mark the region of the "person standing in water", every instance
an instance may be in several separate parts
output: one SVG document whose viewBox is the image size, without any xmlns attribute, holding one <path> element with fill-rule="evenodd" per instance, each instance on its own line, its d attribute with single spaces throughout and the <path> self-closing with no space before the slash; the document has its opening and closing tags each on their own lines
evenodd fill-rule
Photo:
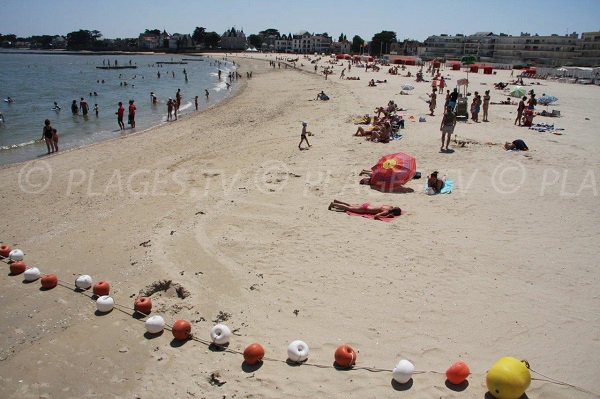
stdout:
<svg viewBox="0 0 600 399">
<path fill-rule="evenodd" d="M 128 115 L 128 124 L 131 125 L 131 128 L 135 128 L 135 116 L 136 108 L 134 102 L 134 100 L 129 100 Z"/>
<path fill-rule="evenodd" d="M 72 114 L 74 115 L 78 115 L 79 110 L 76 99 L 75 101 L 74 99 L 71 106 Z"/>
<path fill-rule="evenodd" d="M 87 103 L 84 99 L 83 96 L 80 100 L 80 107 L 81 111 L 84 116 L 88 114 L 89 108 L 88 104 Z"/>
<path fill-rule="evenodd" d="M 53 129 L 51 125 L 50 119 L 46 119 L 44 123 L 42 138 L 43 139 L 45 140 L 47 147 L 47 154 L 53 153 L 55 148 L 53 140 L 52 141 L 53 135 Z"/>
<path fill-rule="evenodd" d="M 125 128 L 124 121 L 123 123 L 124 113 L 124 108 L 122 102 L 119 102 L 118 105 L 118 109 L 116 113 L 117 117 L 118 124 L 121 130 L 124 130 Z"/>
</svg>

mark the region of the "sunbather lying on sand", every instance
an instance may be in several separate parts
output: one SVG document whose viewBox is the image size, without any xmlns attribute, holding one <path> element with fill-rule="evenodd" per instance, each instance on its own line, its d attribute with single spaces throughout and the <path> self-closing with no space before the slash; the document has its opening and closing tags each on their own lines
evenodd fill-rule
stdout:
<svg viewBox="0 0 600 399">
<path fill-rule="evenodd" d="M 331 202 L 328 209 L 330 210 L 346 212 L 347 211 L 358 214 L 363 214 L 374 215 L 374 219 L 379 219 L 385 217 L 393 217 L 401 215 L 401 210 L 399 207 L 395 207 L 387 205 L 376 206 L 372 207 L 368 203 L 360 204 L 351 204 L 336 200 Z"/>
</svg>

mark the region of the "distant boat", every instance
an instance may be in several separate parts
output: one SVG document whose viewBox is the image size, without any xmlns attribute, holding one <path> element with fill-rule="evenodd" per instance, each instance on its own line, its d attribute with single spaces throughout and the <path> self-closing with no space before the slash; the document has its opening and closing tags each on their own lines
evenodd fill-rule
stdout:
<svg viewBox="0 0 600 399">
<path fill-rule="evenodd" d="M 134 65 L 125 65 L 123 66 L 96 66 L 97 69 L 109 70 L 110 69 L 135 69 L 138 67 Z"/>
<path fill-rule="evenodd" d="M 163 61 L 159 61 L 155 63 L 158 64 L 187 64 L 187 62 L 177 61 L 167 61 L 169 62 Z"/>
</svg>

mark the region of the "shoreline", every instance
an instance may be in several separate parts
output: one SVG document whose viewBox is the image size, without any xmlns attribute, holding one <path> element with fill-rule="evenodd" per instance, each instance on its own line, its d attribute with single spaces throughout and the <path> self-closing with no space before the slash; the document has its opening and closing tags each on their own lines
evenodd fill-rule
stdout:
<svg viewBox="0 0 600 399">
<path fill-rule="evenodd" d="M 146 339 L 142 323 L 116 311 L 102 317 L 94 316 L 94 304 L 65 290 L 38 291 L 39 284 L 22 284 L 19 277 L 4 276 L 6 322 L 0 329 L 3 340 L 0 393 L 5 397 L 165 396 L 356 397 L 385 396 L 395 393 L 390 374 L 283 365 L 287 345 L 294 339 L 304 339 L 311 347 L 310 363 L 331 365 L 336 347 L 347 342 L 359 351 L 357 366 L 392 368 L 401 357 L 411 360 L 419 370 L 437 371 L 415 375 L 407 394 L 418 399 L 452 394 L 440 376 L 451 363 L 462 358 L 473 371 L 463 397 L 478 398 L 485 396 L 485 371 L 501 356 L 524 358 L 539 372 L 591 391 L 598 370 L 595 332 L 598 326 L 594 260 L 594 238 L 598 231 L 597 196 L 589 186 L 578 196 L 561 195 L 562 179 L 551 185 L 549 171 L 577 170 L 564 187 L 576 194 L 584 169 L 597 165 L 598 123 L 592 114 L 600 99 L 594 88 L 563 86 L 549 81 L 539 88 L 560 97 L 561 118 L 548 120 L 567 129 L 562 136 L 548 135 L 513 126 L 514 107 L 490 107 L 490 123 L 461 122 L 455 133 L 476 143 L 453 147 L 453 153 L 439 153 L 439 114 L 422 123 L 408 121 L 401 140 L 382 145 L 352 136 L 357 127 L 350 121 L 392 98 L 418 118 L 428 113 L 422 97 L 431 87 L 417 84 L 413 95 L 397 96 L 405 78 L 354 70 L 360 81 L 339 80 L 340 65 L 328 80 L 292 69 L 272 70 L 264 60 L 243 57 L 255 75 L 229 103 L 233 110 L 219 108 L 152 131 L 156 134 L 132 135 L 120 145 L 107 141 L 48 160 L 53 179 L 41 193 L 24 193 L 18 167 L 0 169 L 0 179 L 15 190 L 1 194 L 5 200 L 5 233 L 1 241 L 26 250 L 26 262 L 71 282 L 79 273 L 110 282 L 116 302 L 128 305 L 139 292 L 161 280 L 172 280 L 192 294 L 184 299 L 160 289 L 151 296 L 156 310 L 170 323 L 179 318 L 193 322 L 193 334 L 203 339 L 218 320 L 236 331 L 229 348 L 237 352 L 258 341 L 277 362 L 266 361 L 259 370 L 243 370 L 240 355 L 212 351 L 194 341 L 172 345 L 170 333 Z M 438 169 L 457 182 L 452 195 L 427 196 L 422 193 L 423 179 L 406 183 L 412 192 L 404 194 L 379 193 L 358 184 L 358 172 L 374 164 L 382 155 L 400 151 L 415 155 L 423 175 Z M 327 204 L 335 198 L 355 203 L 398 204 L 407 213 L 389 224 L 327 211 Z M 595 395 L 534 380 L 527 392 L 530 397 L 591 398 Z M 528 153 L 509 153 L 483 143 L 523 137 L 531 149 Z M 309 122 L 311 150 L 297 151 L 302 120 Z M 470 76 L 477 91 L 506 76 Z M 367 88 L 368 77 L 387 79 L 389 83 Z M 331 97 L 327 102 L 313 100 L 322 89 Z M 33 188 L 45 184 L 41 176 L 31 175 Z M 215 387 L 210 376 L 215 376 L 228 384 Z M 576 362 L 579 367 L 566 369 L 560 365 Z M 521 184 L 514 170 L 525 172 Z"/>
<path fill-rule="evenodd" d="M 8 163 L 4 164 L 0 164 L 0 170 L 9 167 L 17 165 L 21 165 L 38 160 L 43 160 L 71 152 L 100 144 L 106 142 L 117 140 L 121 140 L 131 136 L 135 136 L 139 134 L 146 133 L 155 129 L 165 127 L 173 122 L 160 122 L 157 124 L 138 131 L 126 133 L 121 136 L 117 136 L 99 140 L 99 141 L 68 149 L 59 151 L 59 153 L 47 154 L 39 155 L 32 159 Z M 182 114 L 178 116 L 178 120 L 174 122 L 199 115 L 226 104 L 243 91 L 247 85 L 247 79 L 243 78 L 238 80 L 239 84 L 232 85 L 232 89 L 228 95 L 216 104 L 213 104 L 207 108 Z M 10 151 L 10 149 L 5 149 L 4 151 Z"/>
</svg>

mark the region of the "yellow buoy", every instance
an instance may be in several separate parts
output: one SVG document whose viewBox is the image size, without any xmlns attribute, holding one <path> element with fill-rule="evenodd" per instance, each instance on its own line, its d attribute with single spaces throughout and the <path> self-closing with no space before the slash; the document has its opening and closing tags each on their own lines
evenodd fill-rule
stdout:
<svg viewBox="0 0 600 399">
<path fill-rule="evenodd" d="M 487 372 L 486 383 L 489 392 L 494 398 L 501 399 L 517 399 L 521 397 L 529 386 L 531 381 L 531 376 L 526 362 L 510 357 L 503 357 L 496 362 Z"/>
</svg>

